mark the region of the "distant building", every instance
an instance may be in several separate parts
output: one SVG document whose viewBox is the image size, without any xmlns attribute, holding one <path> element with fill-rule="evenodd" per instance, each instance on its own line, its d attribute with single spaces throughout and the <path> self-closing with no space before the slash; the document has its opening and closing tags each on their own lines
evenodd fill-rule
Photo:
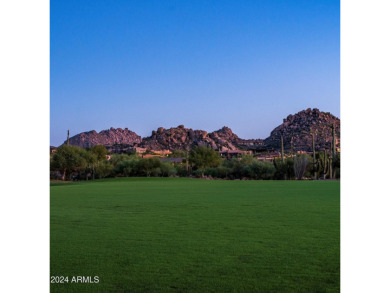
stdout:
<svg viewBox="0 0 390 293">
<path fill-rule="evenodd" d="M 50 152 L 51 154 L 55 153 L 55 152 L 57 149 L 57 147 L 51 146 L 50 147 Z"/>
<path fill-rule="evenodd" d="M 134 147 L 133 150 L 135 150 L 136 153 L 141 154 L 145 153 L 147 150 L 146 148 L 136 147 Z"/>
<path fill-rule="evenodd" d="M 161 156 L 160 155 L 150 154 L 145 154 L 141 156 L 143 157 L 141 158 L 161 158 Z"/>
<path fill-rule="evenodd" d="M 151 150 L 151 152 L 153 152 L 155 154 L 164 155 L 168 155 L 173 153 L 169 150 Z"/>
<path fill-rule="evenodd" d="M 279 158 L 281 157 L 281 153 L 279 152 L 271 152 L 269 153 L 262 153 L 255 156 L 255 158 L 259 160 L 260 161 L 265 161 L 272 162 L 275 158 Z M 285 157 L 287 157 L 286 154 Z"/>
</svg>

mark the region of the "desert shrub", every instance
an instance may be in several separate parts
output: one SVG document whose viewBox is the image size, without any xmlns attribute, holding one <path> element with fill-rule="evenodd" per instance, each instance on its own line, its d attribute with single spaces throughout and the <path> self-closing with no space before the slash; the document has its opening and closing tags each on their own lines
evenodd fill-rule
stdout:
<svg viewBox="0 0 390 293">
<path fill-rule="evenodd" d="M 244 166 L 243 170 L 244 176 L 253 179 L 272 179 L 274 175 L 275 171 L 275 168 L 273 164 L 269 162 L 263 162 L 255 160 L 253 160 L 248 166 Z"/>
<path fill-rule="evenodd" d="M 177 164 L 174 165 L 174 167 L 176 172 L 176 176 L 177 175 L 181 177 L 185 177 L 188 176 L 188 171 L 187 173 L 186 167 L 185 165 Z"/>
<path fill-rule="evenodd" d="M 192 172 L 192 176 L 199 178 L 203 177 L 204 175 L 203 171 L 201 170 L 195 170 Z"/>
<path fill-rule="evenodd" d="M 114 166 L 108 161 L 104 161 L 100 163 L 99 163 L 95 169 L 95 174 L 97 178 L 102 179 L 100 178 L 105 178 L 110 176 L 113 174 Z"/>
<path fill-rule="evenodd" d="M 120 162 L 135 159 L 140 158 L 136 155 L 119 154 L 115 154 L 111 156 L 110 162 L 114 167 Z"/>
<path fill-rule="evenodd" d="M 341 163 L 340 153 L 337 153 L 334 160 L 334 169 L 340 168 L 340 161 Z"/>
<path fill-rule="evenodd" d="M 149 170 L 149 174 L 146 175 L 149 177 L 158 177 L 162 175 L 162 172 L 160 167 L 155 167 Z"/>
<path fill-rule="evenodd" d="M 177 172 L 174 166 L 169 162 L 162 162 L 160 168 L 161 172 L 161 176 L 166 177 L 168 177 L 176 175 Z"/>
<path fill-rule="evenodd" d="M 218 178 L 219 176 L 219 174 L 217 168 L 212 168 L 212 167 L 210 168 L 206 168 L 204 172 L 204 175 L 213 177 L 214 178 Z"/>
<path fill-rule="evenodd" d="M 272 179 L 276 171 L 273 163 L 269 162 L 262 162 L 257 159 L 251 155 L 245 155 L 240 158 L 233 158 L 232 160 L 223 162 L 222 166 L 217 168 L 220 178 L 242 178 L 244 177 L 254 179 Z"/>
<path fill-rule="evenodd" d="M 231 176 L 232 172 L 232 168 L 230 168 L 226 166 L 222 165 L 222 166 L 217 167 L 218 177 L 221 178 L 229 178 Z"/>
<path fill-rule="evenodd" d="M 139 160 L 137 159 L 126 159 L 128 160 L 124 160 L 117 163 L 113 169 L 113 171 L 115 175 L 130 176 L 136 176 L 138 172 L 138 166 Z"/>
<path fill-rule="evenodd" d="M 260 178 L 263 179 L 267 180 L 269 179 L 273 179 L 275 172 L 276 171 L 274 165 L 270 162 L 259 162 L 261 167 L 260 170 Z"/>
<path fill-rule="evenodd" d="M 274 159 L 273 164 L 275 168 L 274 179 L 279 179 L 277 180 L 286 179 L 291 179 L 295 177 L 294 168 L 294 160 L 291 158 L 285 158 L 284 163 L 281 160 L 281 158 L 278 158 Z"/>
<path fill-rule="evenodd" d="M 240 158 L 234 158 L 231 160 L 229 165 L 231 166 L 232 171 L 231 173 L 232 177 L 237 178 L 248 177 L 250 172 L 250 168 L 249 167 L 250 163 L 254 160 L 255 160 L 253 156 L 247 155 L 245 155 Z"/>
<path fill-rule="evenodd" d="M 295 175 L 298 180 L 301 180 L 303 177 L 307 169 L 308 163 L 308 156 L 304 154 L 298 154 L 300 155 L 296 155 L 294 159 L 294 169 Z"/>
<path fill-rule="evenodd" d="M 340 175 L 341 171 L 340 173 L 340 168 L 336 168 L 335 173 L 335 177 L 336 179 L 340 179 Z"/>
<path fill-rule="evenodd" d="M 126 154 L 130 156 L 137 155 L 137 153 L 135 149 L 130 149 L 126 151 Z"/>
<path fill-rule="evenodd" d="M 189 162 L 195 166 L 197 170 L 200 170 L 203 177 L 206 168 L 215 167 L 219 166 L 221 162 L 221 158 L 218 153 L 218 152 L 208 147 L 203 146 L 199 146 L 189 152 Z"/>
<path fill-rule="evenodd" d="M 295 178 L 294 165 L 294 159 L 292 158 L 287 158 L 286 162 L 287 168 L 287 179 L 293 179 Z"/>
<path fill-rule="evenodd" d="M 139 160 L 137 164 L 137 175 L 150 177 L 151 176 L 158 176 L 162 173 L 160 168 L 162 163 L 160 159 L 159 158 L 155 158 L 151 157 L 153 158 L 144 158 Z"/>
<path fill-rule="evenodd" d="M 254 178 L 254 174 L 252 172 L 251 167 L 247 165 L 243 165 L 242 168 L 239 173 L 240 173 L 240 177 L 253 178 Z"/>
</svg>

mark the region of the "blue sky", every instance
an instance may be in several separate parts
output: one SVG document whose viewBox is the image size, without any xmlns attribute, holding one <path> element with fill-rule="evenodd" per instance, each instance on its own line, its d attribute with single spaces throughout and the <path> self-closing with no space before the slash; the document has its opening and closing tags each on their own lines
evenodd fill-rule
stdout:
<svg viewBox="0 0 390 293">
<path fill-rule="evenodd" d="M 189 128 L 213 131 L 227 125 L 242 138 L 266 138 L 275 127 L 279 125 L 284 117 L 310 107 L 331 113 L 339 117 L 340 111 L 340 17 L 339 1 L 279 1 L 273 0 L 259 1 L 134 1 L 67 0 L 63 1 L 51 1 L 51 145 L 60 145 L 66 138 L 66 132 L 69 128 L 72 136 L 83 131 L 107 129 L 111 127 L 127 127 L 142 136 L 149 136 L 153 130 L 160 126 L 167 128 L 183 124 Z"/>
</svg>

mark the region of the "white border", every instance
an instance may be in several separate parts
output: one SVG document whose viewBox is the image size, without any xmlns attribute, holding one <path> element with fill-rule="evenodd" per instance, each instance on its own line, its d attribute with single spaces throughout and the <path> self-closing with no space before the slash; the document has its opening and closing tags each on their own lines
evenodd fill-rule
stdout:
<svg viewBox="0 0 390 293">
<path fill-rule="evenodd" d="M 341 128 L 342 132 L 341 185 L 341 292 L 390 292 L 390 228 L 389 157 L 388 153 L 389 143 L 389 110 L 385 102 L 390 100 L 390 16 L 389 1 L 375 1 L 342 0 L 341 5 Z"/>
<path fill-rule="evenodd" d="M 1 127 L 0 194 L 1 255 L 0 257 L 1 273 L 0 292 L 49 292 L 49 179 L 48 175 L 49 161 L 49 52 L 49 1 L 10 0 L 0 2 L 0 93 L 1 105 L 0 123 Z"/>
</svg>

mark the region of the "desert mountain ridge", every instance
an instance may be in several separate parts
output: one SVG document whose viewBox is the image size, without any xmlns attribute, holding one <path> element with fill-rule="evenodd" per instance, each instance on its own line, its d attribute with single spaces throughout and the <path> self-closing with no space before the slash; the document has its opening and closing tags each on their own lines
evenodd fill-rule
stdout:
<svg viewBox="0 0 390 293">
<path fill-rule="evenodd" d="M 281 137 L 283 136 L 285 149 L 307 150 L 310 151 L 312 147 L 312 135 L 315 135 L 316 145 L 316 149 L 329 148 L 332 140 L 332 125 L 335 125 L 336 141 L 339 146 L 340 142 L 340 119 L 328 112 L 322 112 L 316 108 L 313 109 L 309 108 L 292 115 L 287 116 L 280 125 L 271 131 L 270 136 L 264 139 L 243 139 L 233 132 L 229 127 L 225 126 L 218 130 L 209 133 L 203 130 L 194 130 L 181 125 L 167 129 L 160 127 L 156 130 L 153 130 L 151 136 L 143 138 L 127 128 L 112 128 L 98 132 L 94 130 L 77 134 L 69 139 L 69 144 L 85 148 L 92 147 L 95 145 L 103 145 L 107 147 L 111 147 L 117 145 L 124 145 L 135 148 L 136 147 L 159 151 L 164 150 L 188 150 L 196 146 L 206 146 L 223 151 L 226 150 L 279 150 L 281 145 Z"/>
</svg>

